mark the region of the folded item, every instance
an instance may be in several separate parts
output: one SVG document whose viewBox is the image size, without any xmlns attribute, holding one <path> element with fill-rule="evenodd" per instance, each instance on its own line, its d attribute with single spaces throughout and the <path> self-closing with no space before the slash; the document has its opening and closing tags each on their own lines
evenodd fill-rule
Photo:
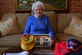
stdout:
<svg viewBox="0 0 82 55">
<path fill-rule="evenodd" d="M 29 52 L 27 51 L 22 51 L 24 52 L 14 53 L 3 53 L 3 55 L 29 55 Z"/>
<path fill-rule="evenodd" d="M 66 41 L 62 41 L 58 43 L 56 43 L 54 50 L 54 55 L 63 55 L 73 52 L 76 52 L 81 53 L 82 52 L 81 50 L 81 52 L 77 52 L 81 49 L 82 49 L 82 45 L 80 41 L 75 39 L 70 39 Z M 69 55 L 70 55 L 71 54 L 69 54 Z M 81 55 L 82 55 L 82 54 L 81 54 Z"/>
</svg>

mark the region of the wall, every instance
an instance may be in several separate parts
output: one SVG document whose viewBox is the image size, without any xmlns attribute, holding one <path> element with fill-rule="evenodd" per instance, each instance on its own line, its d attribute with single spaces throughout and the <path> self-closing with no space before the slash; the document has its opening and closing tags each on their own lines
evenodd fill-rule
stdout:
<svg viewBox="0 0 82 55">
<path fill-rule="evenodd" d="M 4 13 L 8 13 L 15 12 L 15 1 L 17 0 L 0 0 L 0 19 Z M 77 13 L 78 12 L 82 13 L 82 0 L 69 0 L 68 5 L 68 12 L 73 13 Z"/>
<path fill-rule="evenodd" d="M 78 12 L 82 13 L 82 0 L 69 0 L 68 9 L 69 7 L 68 11 L 72 13 L 78 13 Z"/>
<path fill-rule="evenodd" d="M 0 20 L 1 18 L 4 13 L 8 13 L 15 12 L 15 0 L 0 0 Z"/>
</svg>

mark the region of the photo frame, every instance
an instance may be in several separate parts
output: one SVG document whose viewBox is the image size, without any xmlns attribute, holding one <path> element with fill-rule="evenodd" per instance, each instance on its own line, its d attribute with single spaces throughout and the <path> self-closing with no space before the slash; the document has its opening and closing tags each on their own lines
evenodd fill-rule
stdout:
<svg viewBox="0 0 82 55">
<path fill-rule="evenodd" d="M 35 47 L 51 47 L 50 44 L 50 38 L 49 34 L 35 34 L 34 36 L 33 34 L 35 41 Z"/>
<path fill-rule="evenodd" d="M 45 6 L 45 10 L 53 10 L 55 11 L 58 10 L 56 11 L 60 10 L 58 11 L 63 10 L 67 10 L 68 0 L 48 0 L 50 1 L 46 0 L 16 0 L 16 11 L 31 11 L 32 4 L 37 1 L 39 1 L 43 2 Z"/>
</svg>

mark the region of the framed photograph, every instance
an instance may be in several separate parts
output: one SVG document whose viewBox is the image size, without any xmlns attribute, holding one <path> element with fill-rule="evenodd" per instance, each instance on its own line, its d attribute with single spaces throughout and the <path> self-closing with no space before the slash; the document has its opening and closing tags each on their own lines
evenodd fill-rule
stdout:
<svg viewBox="0 0 82 55">
<path fill-rule="evenodd" d="M 35 39 L 35 47 L 50 47 L 50 36 L 47 34 L 36 34 L 34 35 L 33 35 Z"/>
<path fill-rule="evenodd" d="M 53 11 L 58 10 L 67 10 L 67 8 L 68 0 L 48 0 L 50 1 L 46 0 L 16 0 L 16 11 L 31 11 L 32 4 L 37 1 L 39 1 L 43 2 L 45 6 L 45 10 L 55 10 Z"/>
</svg>

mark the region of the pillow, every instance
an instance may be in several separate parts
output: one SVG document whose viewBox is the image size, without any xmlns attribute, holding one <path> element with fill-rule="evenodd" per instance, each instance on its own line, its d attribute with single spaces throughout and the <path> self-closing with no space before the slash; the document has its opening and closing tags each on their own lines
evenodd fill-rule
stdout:
<svg viewBox="0 0 82 55">
<path fill-rule="evenodd" d="M 64 33 L 71 34 L 77 36 L 82 37 L 82 20 L 79 18 L 75 16 L 73 16 L 71 21 L 69 25 L 64 31 Z"/>
<path fill-rule="evenodd" d="M 18 33 L 19 31 L 19 29 L 17 21 L 15 16 L 13 15 L 4 20 L 0 20 L 0 29 L 1 35 L 5 35 Z"/>
</svg>

